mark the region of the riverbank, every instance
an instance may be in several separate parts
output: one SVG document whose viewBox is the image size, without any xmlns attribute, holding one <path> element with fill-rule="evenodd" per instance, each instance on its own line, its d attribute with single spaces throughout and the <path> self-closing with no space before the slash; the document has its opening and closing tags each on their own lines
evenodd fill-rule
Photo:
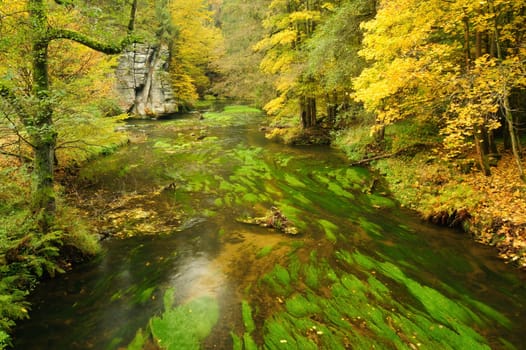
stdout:
<svg viewBox="0 0 526 350">
<path fill-rule="evenodd" d="M 354 127 L 335 135 L 334 146 L 342 149 L 354 163 L 360 163 L 364 159 L 378 159 L 368 162 L 362 162 L 381 174 L 387 182 L 393 196 L 401 205 L 419 213 L 423 219 L 439 225 L 454 227 L 471 235 L 477 242 L 495 247 L 500 258 L 522 269 L 526 269 L 526 184 L 519 178 L 516 165 L 509 151 L 501 150 L 501 157 L 491 168 L 491 176 L 486 176 L 474 167 L 467 169 L 464 161 L 464 166 L 446 161 L 441 157 L 439 136 L 437 131 L 425 124 L 417 125 L 406 123 L 389 126 L 386 130 L 385 141 L 380 145 L 375 144 L 370 135 L 370 126 L 366 123 Z"/>
<path fill-rule="evenodd" d="M 425 220 L 441 225 L 458 227 L 472 235 L 476 242 L 496 247 L 500 259 L 526 270 L 526 186 L 519 178 L 515 171 L 515 165 L 511 155 L 504 153 L 496 166 L 492 168 L 492 176 L 484 176 L 481 172 L 475 171 L 465 174 L 438 161 L 429 162 L 430 152 L 424 152 L 411 156 L 402 156 L 384 159 L 372 164 L 372 168 L 377 170 L 385 176 L 394 197 L 404 206 L 419 212 Z"/>
</svg>

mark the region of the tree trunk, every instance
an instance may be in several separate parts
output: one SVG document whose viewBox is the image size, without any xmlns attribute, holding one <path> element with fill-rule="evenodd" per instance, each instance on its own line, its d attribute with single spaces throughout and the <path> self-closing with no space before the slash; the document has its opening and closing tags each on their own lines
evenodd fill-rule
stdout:
<svg viewBox="0 0 526 350">
<path fill-rule="evenodd" d="M 316 114 L 316 99 L 312 97 L 302 96 L 300 99 L 300 112 L 301 116 L 302 128 L 306 129 L 307 128 L 314 127 L 317 125 Z"/>
<path fill-rule="evenodd" d="M 484 141 L 484 134 L 482 131 L 483 128 L 479 128 L 481 129 L 475 131 L 474 138 L 476 149 L 479 165 L 481 169 L 485 176 L 490 176 L 491 173 L 489 165 L 487 153 L 490 151 L 487 145 Z"/>
<path fill-rule="evenodd" d="M 47 0 L 28 0 L 29 22 L 32 30 L 31 37 L 32 75 L 33 81 L 32 94 L 36 101 L 36 106 L 34 114 L 30 116 L 22 116 L 23 124 L 27 127 L 34 153 L 34 166 L 32 176 L 32 188 L 33 194 L 32 205 L 41 233 L 48 233 L 53 223 L 56 211 L 56 203 L 54 187 L 54 173 L 55 153 L 57 134 L 53 120 L 53 112 L 52 99 L 50 93 L 50 87 L 48 65 L 48 48 L 51 41 L 58 39 L 66 39 L 75 41 L 100 52 L 111 53 L 118 53 L 123 51 L 125 40 L 118 46 L 101 43 L 78 32 L 65 29 L 61 30 L 49 27 L 46 9 Z M 137 4 L 137 0 L 133 0 L 128 29 L 128 33 L 133 32 Z"/>
<path fill-rule="evenodd" d="M 509 88 L 505 85 L 502 92 L 502 106 L 504 110 L 505 117 L 509 132 L 512 150 L 517 166 L 520 178 L 526 182 L 526 177 L 522 166 L 520 142 L 516 128 L 510 102 L 510 93 Z M 500 36 L 498 28 L 498 15 L 497 17 L 493 2 L 488 2 L 490 10 L 494 15 L 494 22 L 493 33 L 497 56 L 496 55 L 501 65 L 504 57 L 501 49 Z M 503 74 L 507 74 L 504 71 Z"/>
<path fill-rule="evenodd" d="M 52 116 L 53 112 L 49 94 L 48 53 L 49 40 L 47 36 L 47 18 L 44 0 L 29 0 L 29 13 L 33 31 L 32 54 L 33 82 L 33 94 L 37 100 L 37 109 L 34 116 L 24 122 L 31 126 L 29 132 L 34 150 L 34 167 L 32 176 L 33 204 L 33 210 L 37 216 L 37 222 L 42 233 L 47 233 L 54 221 L 56 206 L 55 195 L 53 186 L 54 178 L 54 154 L 56 143 L 56 132 L 54 128 Z"/>
<path fill-rule="evenodd" d="M 521 156 L 520 141 L 516 132 L 514 120 L 513 116 L 511 112 L 511 108 L 509 100 L 509 94 L 505 92 L 504 101 L 505 116 L 508 127 L 512 149 L 513 154 L 516 162 L 519 173 L 520 178 L 524 181 L 526 181 L 526 178 L 522 164 Z"/>
</svg>

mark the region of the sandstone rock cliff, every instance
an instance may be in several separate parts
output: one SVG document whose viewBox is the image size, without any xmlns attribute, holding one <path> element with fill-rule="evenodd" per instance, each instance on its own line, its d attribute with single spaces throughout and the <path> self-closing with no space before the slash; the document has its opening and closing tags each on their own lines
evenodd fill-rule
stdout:
<svg viewBox="0 0 526 350">
<path fill-rule="evenodd" d="M 168 76 L 167 70 L 169 57 L 169 53 L 167 48 L 145 44 L 134 44 L 131 48 L 125 51 L 119 58 L 119 62 L 116 72 L 117 84 L 116 88 L 120 96 L 120 104 L 123 109 L 132 115 L 144 117 L 157 117 L 177 112 L 178 108 L 175 98 Z"/>
</svg>

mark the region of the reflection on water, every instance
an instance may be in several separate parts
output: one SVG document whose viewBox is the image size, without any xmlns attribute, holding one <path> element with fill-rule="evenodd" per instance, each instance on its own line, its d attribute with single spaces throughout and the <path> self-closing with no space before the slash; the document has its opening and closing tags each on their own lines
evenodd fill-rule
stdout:
<svg viewBox="0 0 526 350">
<path fill-rule="evenodd" d="M 239 303 L 244 298 L 255 303 L 260 328 L 266 316 L 276 316 L 290 301 L 284 299 L 288 288 L 291 295 L 315 292 L 330 301 L 342 286 L 356 289 L 371 288 L 365 294 L 369 299 L 357 306 L 356 312 L 368 312 L 369 303 L 383 300 L 378 310 L 399 309 L 411 314 L 423 324 L 435 324 L 443 314 L 433 303 L 441 302 L 455 310 L 471 310 L 480 317 L 480 322 L 472 325 L 495 348 L 504 348 L 502 338 L 520 348 L 523 335 L 518 326 L 526 322 L 524 278 L 496 259 L 493 249 L 476 245 L 468 238 L 450 230 L 427 226 L 410 213 L 400 211 L 381 193 L 370 193 L 373 176 L 363 169 L 348 168 L 340 154 L 325 148 L 286 147 L 267 142 L 258 130 L 257 118 L 195 120 L 191 116 L 186 119 L 138 123 L 140 140 L 112 156 L 95 161 L 81 174 L 84 186 L 80 190 L 89 212 L 100 216 L 100 227 L 129 238 L 107 240 L 102 258 L 65 276 L 42 283 L 33 296 L 32 320 L 22 323 L 15 335 L 16 349 L 115 349 L 128 345 L 138 329 L 145 329 L 151 317 L 162 312 L 164 291 L 174 287 L 176 303 L 181 304 L 200 296 L 213 296 L 220 304 L 220 320 L 202 347 L 208 349 L 232 349 L 231 332 L 243 334 Z M 286 236 L 264 228 L 239 223 L 235 220 L 242 216 L 262 216 L 274 204 L 301 229 L 300 236 Z M 388 332 L 398 314 L 378 315 L 376 328 Z M 359 337 L 376 337 L 372 330 L 362 328 Z M 409 347 L 400 329 L 393 336 Z M 379 343 L 389 348 L 395 346 L 382 339 Z M 277 298 L 269 286 L 279 286 Z M 361 328 L 362 324 L 349 319 L 353 327 Z M 487 320 L 502 320 L 487 327 Z M 326 299 L 310 300 L 327 304 Z"/>
</svg>

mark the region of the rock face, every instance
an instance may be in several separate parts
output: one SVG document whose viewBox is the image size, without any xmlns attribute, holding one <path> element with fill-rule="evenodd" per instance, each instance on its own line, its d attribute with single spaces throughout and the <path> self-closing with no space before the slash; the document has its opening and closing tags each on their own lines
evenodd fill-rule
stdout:
<svg viewBox="0 0 526 350">
<path fill-rule="evenodd" d="M 123 109 L 129 113 L 137 116 L 146 117 L 157 117 L 177 112 L 178 108 L 172 88 L 168 78 L 168 74 L 167 70 L 169 57 L 169 52 L 167 48 L 162 46 L 161 47 L 145 44 L 134 44 L 131 48 L 125 51 L 119 58 L 119 62 L 116 72 L 117 84 L 116 88 L 120 96 L 120 104 Z"/>
</svg>

